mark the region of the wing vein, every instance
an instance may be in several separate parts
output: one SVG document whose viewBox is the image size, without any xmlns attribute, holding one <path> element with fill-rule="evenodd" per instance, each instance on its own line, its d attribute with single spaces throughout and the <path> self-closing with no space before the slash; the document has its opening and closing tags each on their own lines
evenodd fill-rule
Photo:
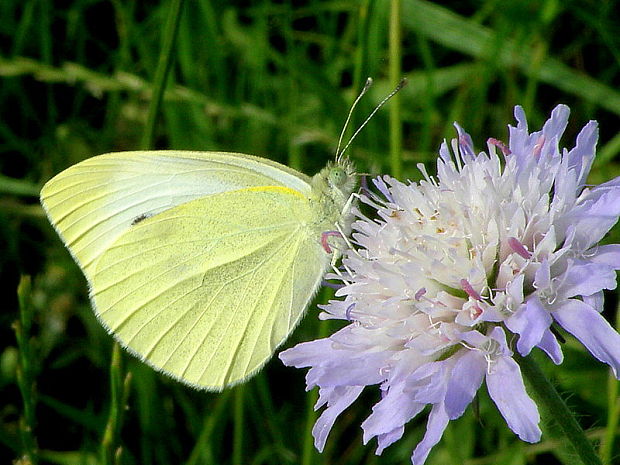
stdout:
<svg viewBox="0 0 620 465">
<path fill-rule="evenodd" d="M 218 345 L 214 349 L 208 363 L 205 364 L 205 367 L 201 373 L 200 379 L 202 379 L 212 359 L 217 350 L 221 345 L 221 344 L 226 337 L 222 337 L 218 343 Z M 282 241 L 282 246 L 277 249 L 266 259 L 262 262 L 260 266 L 256 266 L 253 271 L 254 275 L 258 268 L 262 267 L 264 263 L 272 259 L 275 254 L 282 248 L 286 245 L 286 241 Z M 224 332 L 226 335 L 229 329 L 230 329 L 230 325 L 232 321 L 232 318 L 229 323 Z M 292 231 L 288 237 L 292 237 L 296 231 Z M 237 310 L 241 302 L 241 298 L 237 304 Z M 206 336 L 205 336 L 202 341 L 203 344 L 206 339 Z M 196 352 L 192 355 L 195 356 Z M 263 285 L 264 290 L 265 285 Z M 229 368 L 230 370 L 230 363 Z"/>
</svg>

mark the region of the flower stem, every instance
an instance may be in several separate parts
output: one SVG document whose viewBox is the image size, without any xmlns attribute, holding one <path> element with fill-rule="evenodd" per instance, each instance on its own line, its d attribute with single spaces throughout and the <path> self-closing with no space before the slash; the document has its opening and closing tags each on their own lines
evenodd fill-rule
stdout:
<svg viewBox="0 0 620 465">
<path fill-rule="evenodd" d="M 620 422 L 620 387 L 618 382 L 611 370 L 609 370 L 608 381 L 608 411 L 606 433 L 602 440 L 599 454 L 603 463 L 606 465 L 612 462 L 614 440 L 618 430 L 618 425 Z M 616 308 L 616 329 L 620 332 L 620 302 Z"/>
<path fill-rule="evenodd" d="M 592 445 L 587 438 L 583 430 L 576 420 L 566 404 L 554 387 L 531 357 L 514 357 L 519 364 L 524 375 L 532 389 L 531 393 L 539 406 L 543 409 L 543 413 L 547 420 L 551 420 L 558 426 L 553 430 L 559 430 L 568 443 L 584 465 L 602 465 Z"/>
</svg>

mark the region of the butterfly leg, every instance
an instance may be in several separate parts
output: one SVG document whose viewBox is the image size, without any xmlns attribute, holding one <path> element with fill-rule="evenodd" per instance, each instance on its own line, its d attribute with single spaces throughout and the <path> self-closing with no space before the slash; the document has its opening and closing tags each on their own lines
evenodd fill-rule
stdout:
<svg viewBox="0 0 620 465">
<path fill-rule="evenodd" d="M 347 216 L 350 209 L 355 199 L 359 199 L 360 195 L 356 193 L 352 193 L 349 197 L 341 213 L 341 218 Z M 346 234 L 344 233 L 340 224 L 336 222 L 336 228 L 349 249 L 359 256 L 358 252 L 353 246 L 349 240 Z"/>
</svg>

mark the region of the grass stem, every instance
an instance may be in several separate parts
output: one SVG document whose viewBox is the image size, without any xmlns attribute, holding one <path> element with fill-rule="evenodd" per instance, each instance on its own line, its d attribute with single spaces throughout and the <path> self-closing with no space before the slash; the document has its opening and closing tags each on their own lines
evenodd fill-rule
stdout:
<svg viewBox="0 0 620 465">
<path fill-rule="evenodd" d="M 165 89 L 168 75 L 173 61 L 173 52 L 174 46 L 178 32 L 180 19 L 184 0 L 171 0 L 167 16 L 167 20 L 164 31 L 163 42 L 153 83 L 153 91 L 148 113 L 147 120 L 141 143 L 141 148 L 145 150 L 152 148 L 154 139 L 155 128 Z"/>
<path fill-rule="evenodd" d="M 389 79 L 392 87 L 396 87 L 402 78 L 402 41 L 401 22 L 402 0 L 390 0 L 390 7 L 389 30 Z M 400 95 L 397 93 L 392 99 L 389 108 L 390 159 L 390 164 L 391 174 L 398 179 L 402 179 L 402 152 L 403 146 L 401 109 L 400 102 Z"/>
<path fill-rule="evenodd" d="M 38 464 L 38 448 L 35 434 L 36 420 L 36 394 L 34 381 L 36 369 L 32 343 L 31 332 L 33 317 L 33 308 L 31 300 L 31 276 L 22 276 L 17 289 L 20 314 L 18 320 L 14 322 L 13 327 L 16 336 L 19 356 L 17 366 L 17 380 L 23 403 L 23 412 L 19 419 L 19 434 L 21 439 L 22 449 L 20 463 L 34 465 Z"/>
</svg>

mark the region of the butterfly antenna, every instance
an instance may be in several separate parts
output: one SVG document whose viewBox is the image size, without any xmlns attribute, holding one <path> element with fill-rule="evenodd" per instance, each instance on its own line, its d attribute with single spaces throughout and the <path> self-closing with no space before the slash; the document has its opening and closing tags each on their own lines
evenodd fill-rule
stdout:
<svg viewBox="0 0 620 465">
<path fill-rule="evenodd" d="M 373 83 L 372 78 L 368 77 L 364 86 L 360 93 L 353 103 L 350 109 L 339 138 L 338 144 L 336 152 L 336 161 L 340 161 L 342 153 L 340 151 L 341 143 L 351 118 L 354 110 L 356 106 L 365 93 L 366 93 Z"/>
<path fill-rule="evenodd" d="M 337 160 L 340 160 L 342 156 L 346 151 L 356 137 L 365 126 L 380 108 L 390 99 L 404 87 L 407 83 L 407 79 L 403 77 L 398 84 L 374 109 L 352 136 L 349 141 L 346 145 L 341 151 L 337 152 Z M 366 91 L 362 91 L 355 103 L 357 103 L 357 101 Z"/>
</svg>

